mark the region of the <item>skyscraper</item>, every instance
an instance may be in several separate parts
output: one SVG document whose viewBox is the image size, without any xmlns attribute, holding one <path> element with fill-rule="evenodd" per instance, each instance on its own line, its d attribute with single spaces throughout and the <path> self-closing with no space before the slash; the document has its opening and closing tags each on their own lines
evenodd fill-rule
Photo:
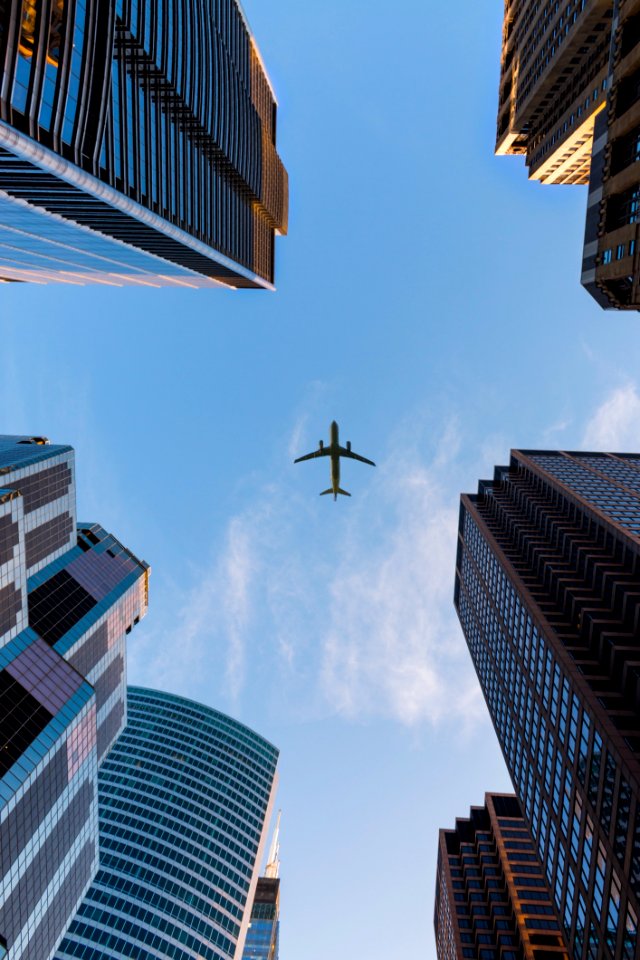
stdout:
<svg viewBox="0 0 640 960">
<path fill-rule="evenodd" d="M 279 836 L 280 814 L 279 814 L 264 875 L 259 878 L 253 900 L 243 956 L 243 960 L 278 960 L 279 952 L 280 881 L 279 876 Z"/>
<path fill-rule="evenodd" d="M 638 256 L 640 209 L 640 177 L 636 170 L 640 149 L 640 74 L 637 63 L 640 5 L 637 0 L 571 0 L 565 3 L 530 0 L 505 0 L 496 148 L 498 154 L 524 154 L 530 177 L 546 184 L 589 184 L 581 283 L 603 308 L 640 309 L 640 263 Z"/>
<path fill-rule="evenodd" d="M 602 306 L 620 309 L 640 309 L 640 274 L 638 226 L 640 222 L 640 176 L 637 171 L 640 148 L 640 70 L 638 66 L 640 5 L 634 0 L 619 0 L 615 5 L 609 73 L 609 90 L 607 110 L 597 118 L 588 202 L 582 277 L 583 284 Z"/>
<path fill-rule="evenodd" d="M 455 589 L 455 604 L 527 825 L 533 838 L 573 958 L 633 958 L 638 948 L 637 930 L 640 890 L 640 674 L 636 642 L 640 625 L 640 456 L 513 450 L 509 467 L 496 467 L 494 481 L 480 481 L 478 495 L 462 495 Z"/>
<path fill-rule="evenodd" d="M 100 868 L 56 956 L 60 959 L 121 960 L 192 960 L 226 960 L 242 955 L 275 788 L 278 751 L 262 737 L 221 713 L 184 698 L 131 686 L 128 691 L 128 724 L 99 771 Z"/>
<path fill-rule="evenodd" d="M 189 286 L 272 287 L 275 232 L 286 232 L 288 192 L 286 173 L 276 151 L 276 102 L 256 44 L 237 0 L 102 0 L 6 0 L 0 8 L 0 279 Z"/>
<path fill-rule="evenodd" d="M 454 830 L 440 830 L 439 838 L 434 921 L 438 960 L 497 960 L 568 960 L 557 918 L 542 877 L 542 868 L 537 859 L 516 796 L 486 793 L 484 807 L 472 807 L 468 819 L 457 819 Z"/>
<path fill-rule="evenodd" d="M 605 106 L 613 0 L 567 0 L 561 3 L 536 0 L 505 0 L 504 12 L 496 150 L 498 154 L 523 154 L 531 177 L 545 183 L 588 183 L 594 122 Z"/>
<path fill-rule="evenodd" d="M 71 447 L 49 444 L 44 438 L 0 436 L 0 749 L 0 957 L 5 949 L 12 960 L 49 960 L 98 866 L 97 767 L 125 723 L 125 636 L 146 611 L 148 568 L 98 525 L 76 524 L 74 455 Z"/>
</svg>

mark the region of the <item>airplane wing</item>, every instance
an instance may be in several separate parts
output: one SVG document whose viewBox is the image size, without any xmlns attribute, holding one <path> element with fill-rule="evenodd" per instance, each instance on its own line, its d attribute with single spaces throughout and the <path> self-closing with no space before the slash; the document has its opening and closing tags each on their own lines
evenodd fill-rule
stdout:
<svg viewBox="0 0 640 960">
<path fill-rule="evenodd" d="M 318 450 L 308 454 L 300 457 L 294 460 L 294 464 L 303 461 L 304 461 L 323 456 L 329 456 L 330 452 L 328 448 L 319 448 Z"/>
<path fill-rule="evenodd" d="M 373 466 L 377 465 L 374 462 L 346 448 L 340 447 L 339 450 L 340 456 L 354 459 Z"/>
</svg>

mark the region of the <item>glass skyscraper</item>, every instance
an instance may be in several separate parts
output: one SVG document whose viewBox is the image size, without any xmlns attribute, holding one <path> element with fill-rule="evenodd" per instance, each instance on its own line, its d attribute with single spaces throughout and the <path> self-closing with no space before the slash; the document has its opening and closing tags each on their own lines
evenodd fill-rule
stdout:
<svg viewBox="0 0 640 960">
<path fill-rule="evenodd" d="M 486 794 L 484 807 L 472 807 L 468 818 L 457 818 L 454 830 L 440 830 L 434 920 L 438 960 L 549 960 L 568 960 L 558 921 L 542 876 L 542 867 L 538 861 L 516 797 L 502 794 Z"/>
<path fill-rule="evenodd" d="M 278 960 L 279 952 L 279 919 L 280 915 L 279 842 L 280 814 L 279 813 L 272 841 L 264 876 L 259 878 L 253 900 L 250 919 L 243 956 L 243 960 Z"/>
<path fill-rule="evenodd" d="M 86 283 L 196 286 L 273 287 L 275 234 L 287 232 L 288 176 L 276 152 L 276 101 L 240 3 L 231 0 L 8 0 L 0 5 L 0 279 Z"/>
<path fill-rule="evenodd" d="M 88 960 L 225 960 L 242 955 L 274 795 L 278 750 L 242 724 L 214 710 L 181 697 L 135 687 L 128 688 L 128 723 L 99 772 L 100 868 L 56 956 L 58 960 L 81 958 Z"/>
<path fill-rule="evenodd" d="M 279 912 L 280 882 L 278 877 L 259 877 L 253 901 L 249 926 L 242 960 L 278 960 L 279 952 Z"/>
<path fill-rule="evenodd" d="M 49 444 L 43 437 L 0 437 L 0 958 L 7 950 L 10 960 L 47 960 L 51 957 L 98 866 L 97 768 L 125 723 L 125 637 L 146 611 L 148 568 L 98 525 L 76 523 L 74 453 L 70 446 Z"/>
<path fill-rule="evenodd" d="M 512 451 L 510 466 L 496 468 L 493 481 L 480 481 L 478 495 L 462 495 L 455 589 L 455 604 L 520 804 L 573 959 L 633 960 L 637 956 L 640 883 L 640 671 L 638 656 L 640 621 L 640 455 Z"/>
</svg>

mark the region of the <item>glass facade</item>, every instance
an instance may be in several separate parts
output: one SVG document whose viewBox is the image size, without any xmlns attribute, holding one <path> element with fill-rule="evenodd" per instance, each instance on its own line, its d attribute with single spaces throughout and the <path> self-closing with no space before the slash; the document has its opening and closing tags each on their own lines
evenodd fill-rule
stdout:
<svg viewBox="0 0 640 960">
<path fill-rule="evenodd" d="M 0 238 L 0 278 L 20 280 L 83 282 L 272 287 L 275 234 L 287 232 L 288 178 L 276 150 L 276 103 L 256 45 L 239 4 L 233 0 L 11 0 L 0 9 L 0 63 L 4 72 L 0 108 L 0 188 L 3 192 Z M 35 262 L 29 262 L 30 241 L 25 233 L 37 237 Z"/>
<path fill-rule="evenodd" d="M 538 861 L 516 797 L 507 795 L 486 794 L 484 806 L 472 808 L 468 819 L 458 819 L 454 830 L 440 830 L 434 920 L 438 960 L 569 960 L 560 931 L 560 924 L 545 886 L 541 866 Z"/>
<path fill-rule="evenodd" d="M 513 451 L 509 467 L 496 468 L 494 482 L 480 482 L 478 496 L 462 495 L 455 591 L 456 607 L 523 813 L 573 958 L 634 958 L 638 949 L 637 930 L 640 889 L 640 716 L 638 710 L 640 683 L 636 652 L 640 604 L 640 540 L 635 522 L 639 498 L 640 461 L 636 456 Z"/>
<path fill-rule="evenodd" d="M 250 922 L 247 934 L 243 956 L 243 960 L 278 960 L 279 952 L 279 910 L 280 880 L 276 877 L 261 877 L 258 882 L 252 905 Z"/>
<path fill-rule="evenodd" d="M 146 611 L 148 568 L 100 527 L 76 524 L 74 455 L 71 447 L 50 444 L 43 437 L 0 437 L 0 751 L 0 954 L 15 960 L 50 960 L 98 866 L 97 768 L 124 724 L 124 636 Z"/>
<path fill-rule="evenodd" d="M 263 849 L 274 788 L 278 752 L 272 745 L 244 726 L 209 708 L 174 695 L 133 687 L 128 689 L 128 723 L 99 772 L 100 868 L 56 956 L 58 960 L 81 958 L 88 960 L 193 960 L 226 960 L 242 949 L 249 921 L 249 909 L 257 882 L 257 867 Z"/>
</svg>

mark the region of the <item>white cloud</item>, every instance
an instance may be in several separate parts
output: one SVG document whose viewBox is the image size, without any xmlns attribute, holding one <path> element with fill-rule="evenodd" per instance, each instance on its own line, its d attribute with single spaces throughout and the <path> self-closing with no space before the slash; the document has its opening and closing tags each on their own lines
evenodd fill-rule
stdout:
<svg viewBox="0 0 640 960">
<path fill-rule="evenodd" d="M 346 556 L 330 583 L 330 618 L 323 639 L 322 687 L 325 696 L 337 711 L 348 716 L 388 715 L 409 726 L 426 720 L 433 723 L 476 710 L 477 683 L 469 668 L 468 655 L 453 608 L 453 591 L 458 514 L 458 492 L 455 486 L 455 457 L 460 443 L 456 427 L 452 422 L 446 430 L 430 465 L 394 454 L 382 468 L 382 481 L 375 489 L 378 509 L 393 516 L 392 524 L 384 527 L 375 545 L 369 540 L 367 514 L 374 508 L 372 495 L 363 505 L 352 529 Z"/>
<path fill-rule="evenodd" d="M 221 608 L 227 641 L 226 678 L 232 699 L 237 700 L 244 682 L 246 653 L 245 648 L 246 635 L 252 612 L 252 580 L 257 570 L 257 559 L 252 538 L 251 525 L 246 523 L 246 518 L 235 517 L 231 522 L 228 531 L 227 544 L 221 560 L 218 584 L 221 591 Z"/>
<path fill-rule="evenodd" d="M 597 451 L 620 452 L 634 452 L 640 450 L 640 396 L 636 385 L 630 381 L 628 384 L 613 389 L 589 419 L 583 437 L 583 447 Z"/>
<path fill-rule="evenodd" d="M 193 587 L 185 592 L 169 584 L 166 591 L 172 596 L 163 598 L 166 610 L 177 609 L 177 614 L 164 623 L 142 630 L 142 637 L 132 644 L 129 653 L 130 669 L 136 682 L 197 696 L 199 687 L 223 686 L 227 699 L 236 703 L 244 685 L 246 662 L 246 635 L 252 619 L 254 599 L 254 580 L 259 570 L 259 551 L 253 540 L 251 516 L 233 517 L 227 527 L 225 540 L 217 557 L 206 570 L 193 573 Z"/>
</svg>

